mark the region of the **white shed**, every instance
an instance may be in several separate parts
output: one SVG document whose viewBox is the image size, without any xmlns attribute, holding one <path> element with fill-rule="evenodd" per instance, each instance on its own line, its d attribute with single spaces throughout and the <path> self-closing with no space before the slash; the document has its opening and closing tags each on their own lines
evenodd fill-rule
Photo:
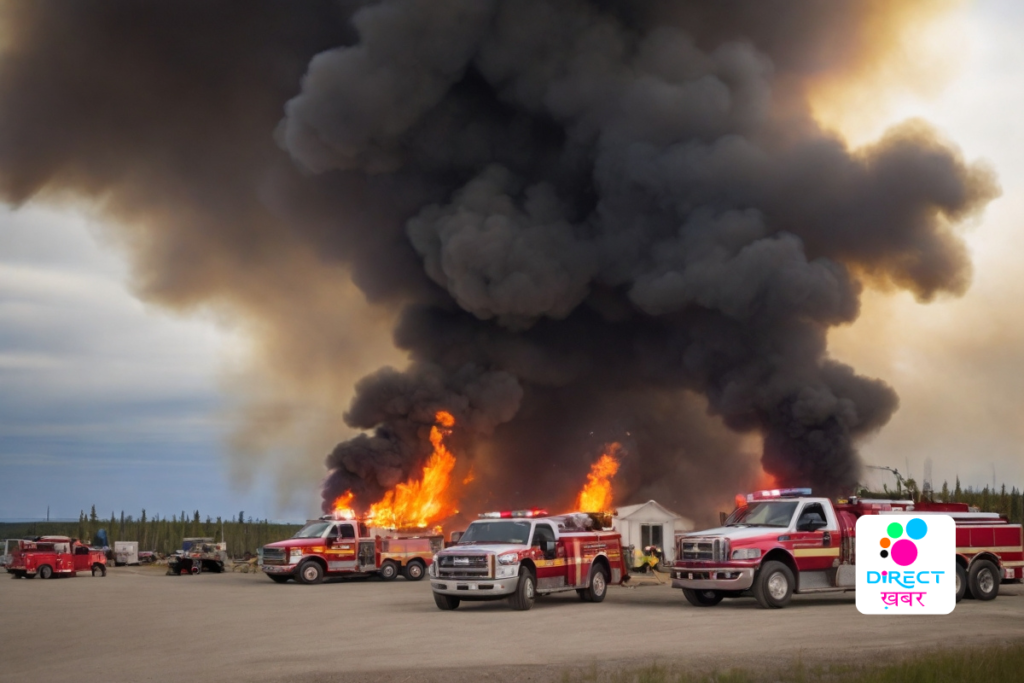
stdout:
<svg viewBox="0 0 1024 683">
<path fill-rule="evenodd" d="M 675 560 L 675 532 L 691 531 L 695 526 L 692 521 L 665 508 L 653 499 L 645 503 L 625 506 L 619 506 L 613 518 L 613 526 L 621 534 L 623 547 L 631 545 L 639 549 L 649 545 L 656 545 L 663 549 L 664 561 L 670 562 Z"/>
</svg>

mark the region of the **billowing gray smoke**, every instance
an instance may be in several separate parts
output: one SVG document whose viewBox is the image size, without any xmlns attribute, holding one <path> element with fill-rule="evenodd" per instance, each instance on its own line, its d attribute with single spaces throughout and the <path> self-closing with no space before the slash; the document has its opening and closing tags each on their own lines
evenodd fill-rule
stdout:
<svg viewBox="0 0 1024 683">
<path fill-rule="evenodd" d="M 12 201 L 61 190 L 102 198 L 105 207 L 145 235 L 139 254 L 151 296 L 173 304 L 228 298 L 273 323 L 292 319 L 304 296 L 294 291 L 288 313 L 265 304 L 238 273 L 256 269 L 287 290 L 294 270 L 273 265 L 284 247 L 300 246 L 350 273 L 371 302 L 400 311 L 394 340 L 412 361 L 406 370 L 382 369 L 359 382 L 346 422 L 367 432 L 339 445 L 328 458 L 325 505 L 350 488 L 364 505 L 417 471 L 430 447 L 425 437 L 438 409 L 455 414 L 454 449 L 476 478 L 465 496 L 480 504 L 522 505 L 567 500 L 603 442 L 621 440 L 627 453 L 619 496 L 661 495 L 689 510 L 749 480 L 749 465 L 734 439 L 715 425 L 763 437 L 763 467 L 781 482 L 840 492 L 858 480 L 857 440 L 887 423 L 899 403 L 893 389 L 827 357 L 827 330 L 856 320 L 864 278 L 911 290 L 922 300 L 967 288 L 971 263 L 952 225 L 977 212 L 998 192 L 993 178 L 921 122 L 905 122 L 868 148 L 852 150 L 812 119 L 806 97 L 813 80 L 879 56 L 867 32 L 909 16 L 882 3 L 767 0 L 759 3 L 648 0 L 382 0 L 328 4 L 105 3 L 95 7 L 34 2 L 6 8 L 11 37 L 0 72 L 0 186 Z M 280 325 L 276 334 L 310 334 Z"/>
</svg>

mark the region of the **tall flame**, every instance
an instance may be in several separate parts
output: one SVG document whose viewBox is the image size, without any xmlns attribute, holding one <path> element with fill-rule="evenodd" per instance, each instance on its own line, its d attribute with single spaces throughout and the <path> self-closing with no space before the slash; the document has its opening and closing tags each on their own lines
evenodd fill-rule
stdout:
<svg viewBox="0 0 1024 683">
<path fill-rule="evenodd" d="M 593 512 L 601 512 L 610 510 L 613 500 L 611 480 L 619 470 L 620 464 L 617 455 L 621 447 L 619 443 L 613 443 L 608 448 L 608 452 L 603 454 L 591 467 L 591 471 L 587 476 L 588 481 L 578 495 L 575 508 L 580 511 Z"/>
<path fill-rule="evenodd" d="M 333 517 L 341 519 L 352 519 L 356 516 L 352 506 L 354 495 L 350 490 L 337 497 L 334 501 L 332 507 Z"/>
<path fill-rule="evenodd" d="M 426 528 L 437 521 L 454 514 L 453 504 L 446 496 L 456 459 L 444 444 L 444 439 L 450 434 L 455 423 L 454 417 L 446 411 L 438 411 L 435 416 L 436 424 L 431 428 L 430 436 L 433 452 L 423 468 L 422 477 L 418 481 L 411 478 L 406 482 L 398 485 L 370 508 L 367 517 L 373 520 L 375 526 L 390 528 Z"/>
</svg>

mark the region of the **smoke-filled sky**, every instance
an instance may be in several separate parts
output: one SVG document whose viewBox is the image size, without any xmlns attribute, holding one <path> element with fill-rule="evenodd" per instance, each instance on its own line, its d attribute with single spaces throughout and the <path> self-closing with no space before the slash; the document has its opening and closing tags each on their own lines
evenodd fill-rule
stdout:
<svg viewBox="0 0 1024 683">
<path fill-rule="evenodd" d="M 0 191 L 13 210 L 0 218 L 0 378 L 0 516 L 37 516 L 48 502 L 67 516 L 86 506 L 232 514 L 297 517 L 316 509 L 328 454 L 327 498 L 351 487 L 366 503 L 422 465 L 431 417 L 441 407 L 457 415 L 453 449 L 477 480 L 463 495 L 470 505 L 567 504 L 605 441 L 620 440 L 628 454 L 618 482 L 626 503 L 651 497 L 699 518 L 757 479 L 761 465 L 781 480 L 837 490 L 874 477 L 860 462 L 897 466 L 920 478 L 927 457 L 938 483 L 959 473 L 966 484 L 1024 479 L 1015 392 L 1024 327 L 1014 322 L 1014 294 L 1024 288 L 1013 259 L 1024 174 L 1014 113 L 1021 102 L 1021 11 L 1012 2 L 953 3 L 936 23 L 933 3 L 765 3 L 709 9 L 705 3 L 495 2 L 328 2 L 303 6 L 181 3 L 172 6 L 5 4 L 0 80 Z"/>
</svg>

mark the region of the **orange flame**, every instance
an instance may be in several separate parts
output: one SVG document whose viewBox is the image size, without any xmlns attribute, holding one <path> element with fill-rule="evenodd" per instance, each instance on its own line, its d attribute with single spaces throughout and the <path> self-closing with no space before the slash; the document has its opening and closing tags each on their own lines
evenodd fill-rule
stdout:
<svg viewBox="0 0 1024 683">
<path fill-rule="evenodd" d="M 350 490 L 337 497 L 333 503 L 332 509 L 333 517 L 341 519 L 352 519 L 356 517 L 352 505 L 354 495 Z"/>
<path fill-rule="evenodd" d="M 611 509 L 613 499 L 611 480 L 619 469 L 620 465 L 619 461 L 616 457 L 621 447 L 619 443 L 612 443 L 606 452 L 591 467 L 591 471 L 587 476 L 588 481 L 578 495 L 575 507 L 578 511 L 595 512 L 603 512 Z"/>
<path fill-rule="evenodd" d="M 407 482 L 398 484 L 393 490 L 387 492 L 380 501 L 371 506 L 367 516 L 375 526 L 387 528 L 425 528 L 455 512 L 452 502 L 447 499 L 446 493 L 450 483 L 450 477 L 457 461 L 444 444 L 444 438 L 450 434 L 455 423 L 454 417 L 446 411 L 438 411 L 435 417 L 437 423 L 431 429 L 429 438 L 434 450 L 424 467 L 419 481 L 410 478 Z"/>
</svg>

